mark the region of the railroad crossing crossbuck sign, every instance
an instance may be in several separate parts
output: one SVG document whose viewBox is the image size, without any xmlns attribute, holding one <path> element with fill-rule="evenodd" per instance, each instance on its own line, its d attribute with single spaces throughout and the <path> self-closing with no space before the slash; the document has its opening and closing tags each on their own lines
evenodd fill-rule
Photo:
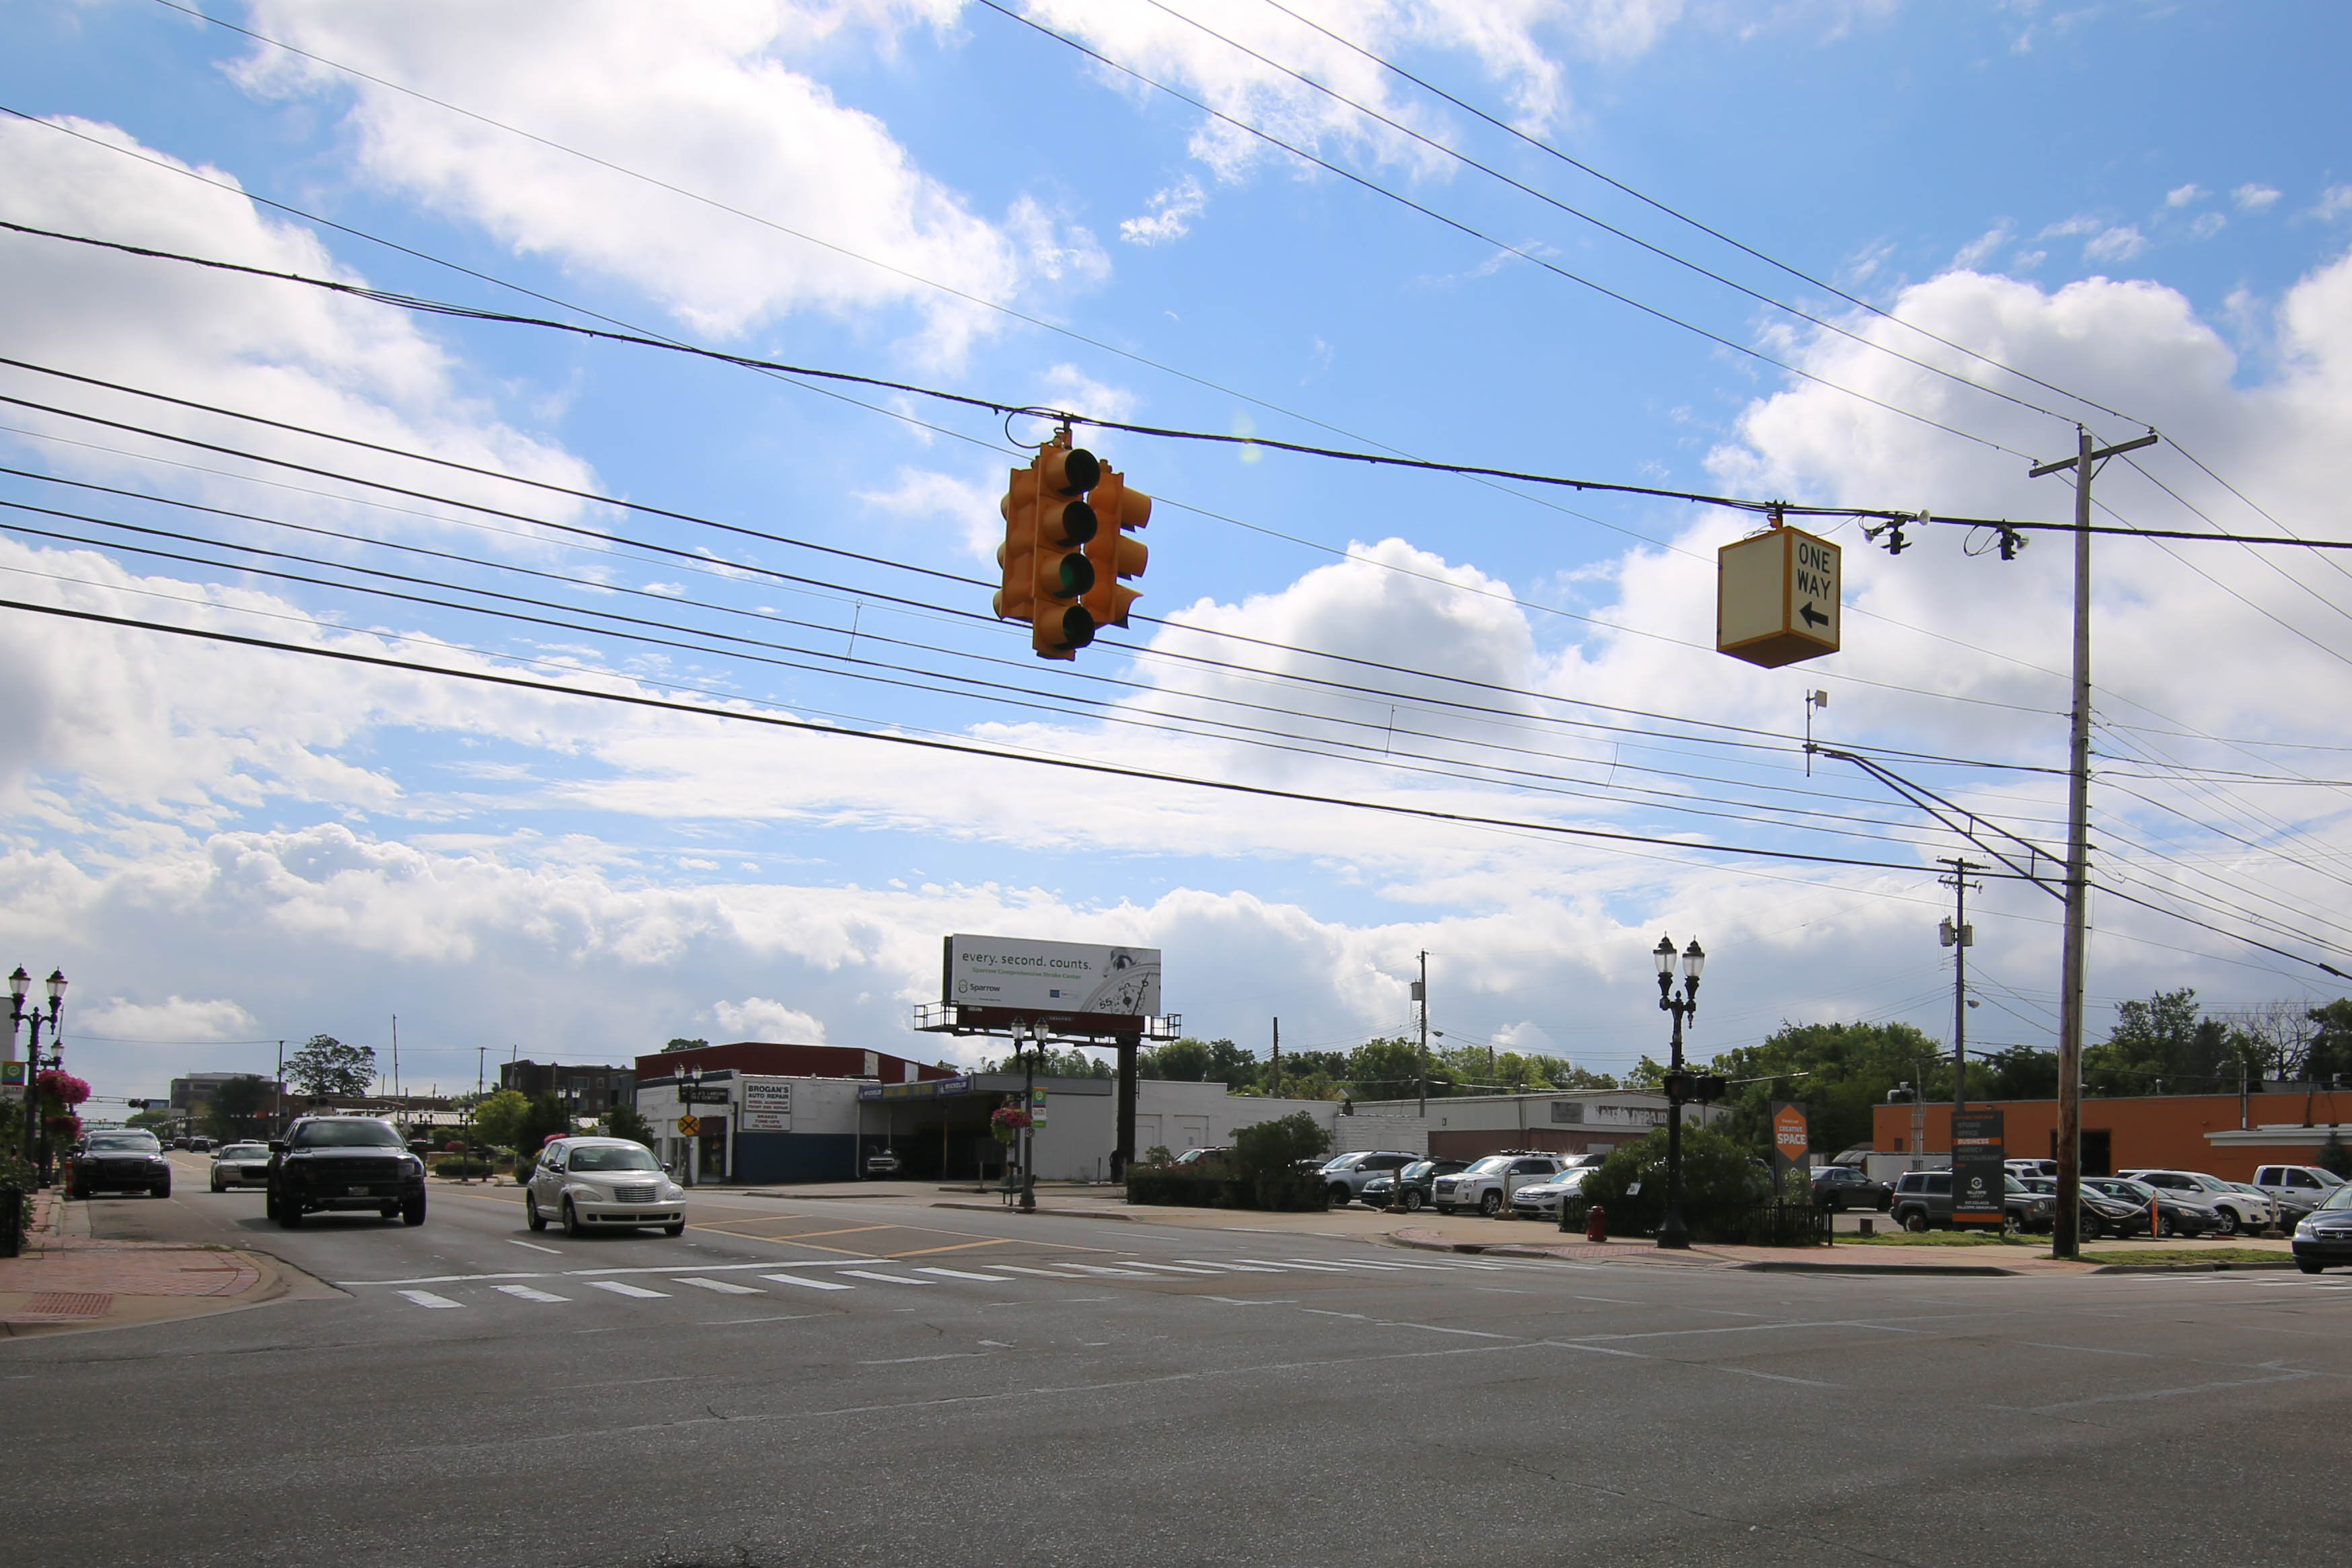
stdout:
<svg viewBox="0 0 2352 1568">
<path fill-rule="evenodd" d="M 683 1114 L 677 1120 L 677 1133 L 680 1137 L 693 1137 L 698 1135 L 700 1130 L 698 1119 L 691 1114 Z"/>
<path fill-rule="evenodd" d="M 1839 546 L 1793 528 L 1779 527 L 1721 548 L 1718 552 L 1718 651 L 1769 669 L 1840 651 L 1841 554 Z"/>
</svg>

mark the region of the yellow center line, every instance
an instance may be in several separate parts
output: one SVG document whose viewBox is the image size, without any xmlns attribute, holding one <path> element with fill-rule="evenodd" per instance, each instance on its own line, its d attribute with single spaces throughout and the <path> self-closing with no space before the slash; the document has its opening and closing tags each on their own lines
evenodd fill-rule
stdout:
<svg viewBox="0 0 2352 1568">
<path fill-rule="evenodd" d="M 887 1255 L 895 1258 L 906 1258 L 985 1247 L 1011 1244 L 1020 1239 L 1000 1238 L 896 1252 Z"/>
</svg>

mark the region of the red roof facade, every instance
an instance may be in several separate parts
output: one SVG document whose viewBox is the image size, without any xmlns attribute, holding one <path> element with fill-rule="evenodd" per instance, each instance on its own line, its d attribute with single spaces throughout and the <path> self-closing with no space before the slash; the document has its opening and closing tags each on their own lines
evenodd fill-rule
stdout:
<svg viewBox="0 0 2352 1568">
<path fill-rule="evenodd" d="M 955 1070 L 856 1047 L 746 1041 L 700 1047 L 636 1057 L 637 1082 L 673 1077 L 680 1070 L 694 1069 L 704 1072 L 730 1068 L 740 1073 L 800 1077 L 872 1078 L 887 1082 L 955 1077 Z"/>
</svg>

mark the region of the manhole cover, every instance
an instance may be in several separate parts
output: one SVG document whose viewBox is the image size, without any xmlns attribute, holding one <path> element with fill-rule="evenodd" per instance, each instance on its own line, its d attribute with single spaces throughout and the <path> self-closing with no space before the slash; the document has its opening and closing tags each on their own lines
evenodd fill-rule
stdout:
<svg viewBox="0 0 2352 1568">
<path fill-rule="evenodd" d="M 102 1316 L 110 1309 L 111 1296 L 108 1293 L 52 1291 L 33 1294 L 27 1301 L 26 1316 L 72 1318 Z"/>
</svg>

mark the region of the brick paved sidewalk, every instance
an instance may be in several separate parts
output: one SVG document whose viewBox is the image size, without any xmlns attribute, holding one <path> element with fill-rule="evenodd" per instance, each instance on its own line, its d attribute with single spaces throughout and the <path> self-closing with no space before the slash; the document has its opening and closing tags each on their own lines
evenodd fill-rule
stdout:
<svg viewBox="0 0 2352 1568">
<path fill-rule="evenodd" d="M 246 1296 L 264 1284 L 267 1275 L 263 1264 L 243 1253 L 217 1249 L 100 1239 L 71 1232 L 87 1228 L 82 1211 L 51 1190 L 35 1194 L 33 1225 L 22 1257 L 0 1260 L 0 1333 L 57 1326 L 94 1326 L 109 1321 L 141 1321 L 211 1309 L 211 1304 Z M 205 1306 L 189 1301 L 182 1311 L 172 1310 L 170 1298 L 211 1298 Z"/>
</svg>

